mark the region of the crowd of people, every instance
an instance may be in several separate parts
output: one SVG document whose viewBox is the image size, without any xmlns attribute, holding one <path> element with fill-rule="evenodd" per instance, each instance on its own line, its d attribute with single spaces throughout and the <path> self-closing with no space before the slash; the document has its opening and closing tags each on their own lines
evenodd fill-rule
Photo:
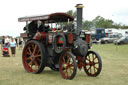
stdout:
<svg viewBox="0 0 128 85">
<path fill-rule="evenodd" d="M 19 47 L 19 50 L 22 50 L 23 44 L 23 38 L 22 37 L 16 38 L 5 36 L 3 36 L 2 39 L 1 48 L 3 57 L 4 56 L 10 56 L 9 51 L 9 47 L 11 51 L 11 56 L 13 56 L 14 57 L 16 53 L 16 47 Z"/>
</svg>

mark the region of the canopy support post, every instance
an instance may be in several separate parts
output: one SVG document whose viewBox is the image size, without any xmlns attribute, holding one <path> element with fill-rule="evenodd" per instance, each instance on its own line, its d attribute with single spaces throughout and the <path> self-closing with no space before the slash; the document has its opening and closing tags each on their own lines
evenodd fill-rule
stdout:
<svg viewBox="0 0 128 85">
<path fill-rule="evenodd" d="M 28 26 L 28 21 L 26 21 L 26 33 L 28 34 L 29 33 Z"/>
</svg>

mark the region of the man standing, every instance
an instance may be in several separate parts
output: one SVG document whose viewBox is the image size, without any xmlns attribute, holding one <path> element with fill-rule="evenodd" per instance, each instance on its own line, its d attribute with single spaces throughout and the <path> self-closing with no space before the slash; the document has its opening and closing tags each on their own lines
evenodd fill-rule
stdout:
<svg viewBox="0 0 128 85">
<path fill-rule="evenodd" d="M 5 43 L 5 38 L 6 37 L 2 36 L 1 48 L 2 49 Z"/>
<path fill-rule="evenodd" d="M 7 35 L 6 37 L 5 35 L 5 41 L 4 42 L 6 47 L 9 48 L 9 44 L 10 40 Z"/>
</svg>

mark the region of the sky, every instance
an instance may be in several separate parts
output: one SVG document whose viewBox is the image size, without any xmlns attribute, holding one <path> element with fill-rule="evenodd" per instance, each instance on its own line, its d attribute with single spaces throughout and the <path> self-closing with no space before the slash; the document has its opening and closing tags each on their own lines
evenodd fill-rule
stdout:
<svg viewBox="0 0 128 85">
<path fill-rule="evenodd" d="M 36 15 L 40 15 L 53 13 L 58 12 L 66 12 L 69 10 L 76 10 L 75 5 L 80 3 L 84 5 L 83 14 L 84 21 L 85 20 L 92 20 L 97 16 L 101 16 L 105 18 L 106 19 L 112 19 L 114 22 L 128 25 L 128 9 L 127 0 L 1 0 L 0 3 L 0 36 L 7 35 L 14 36 L 12 37 L 20 36 L 20 33 L 24 33 L 23 28 L 25 26 L 25 22 L 18 22 L 18 18 L 20 17 Z"/>
</svg>

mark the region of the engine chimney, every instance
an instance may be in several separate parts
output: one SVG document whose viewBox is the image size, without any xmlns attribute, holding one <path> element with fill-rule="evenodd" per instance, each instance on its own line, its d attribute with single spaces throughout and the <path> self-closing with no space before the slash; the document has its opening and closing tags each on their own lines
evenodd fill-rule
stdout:
<svg viewBox="0 0 128 85">
<path fill-rule="evenodd" d="M 77 9 L 77 26 L 76 33 L 78 37 L 80 34 L 80 33 L 82 26 L 82 10 L 84 6 L 82 5 L 84 4 L 78 4 L 75 6 Z"/>
</svg>

